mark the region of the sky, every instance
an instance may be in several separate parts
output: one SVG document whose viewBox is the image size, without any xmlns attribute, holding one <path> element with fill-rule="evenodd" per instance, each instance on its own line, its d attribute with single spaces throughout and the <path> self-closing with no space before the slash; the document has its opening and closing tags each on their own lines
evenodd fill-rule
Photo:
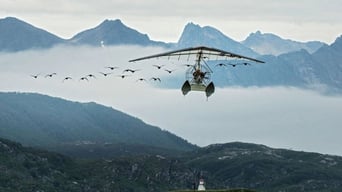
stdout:
<svg viewBox="0 0 342 192">
<path fill-rule="evenodd" d="M 0 92 L 33 92 L 80 102 L 94 102 L 111 107 L 138 118 L 147 123 L 169 131 L 197 145 L 202 146 L 218 143 L 226 143 L 235 141 L 262 144 L 271 147 L 323 153 L 342 156 L 342 131 L 341 127 L 342 123 L 342 97 L 338 95 L 334 96 L 327 96 L 314 91 L 290 87 L 267 87 L 261 88 L 255 87 L 243 88 L 239 87 L 217 88 L 215 92 L 208 100 L 203 92 L 191 92 L 187 95 L 183 96 L 180 89 L 159 89 L 159 85 L 165 83 L 166 77 L 171 75 L 164 71 L 156 69 L 152 64 L 160 64 L 161 60 L 151 60 L 146 63 L 141 62 L 129 63 L 127 61 L 143 55 L 165 51 L 160 48 L 146 48 L 131 46 L 118 47 L 99 47 L 95 48 L 85 47 L 56 47 L 51 49 L 38 51 L 26 51 L 14 53 L 1 53 L 0 62 Z M 176 69 L 174 76 L 178 75 L 180 79 L 184 78 L 184 66 L 173 62 L 166 62 L 164 68 Z M 119 77 L 125 68 L 140 69 L 136 73 L 123 79 Z M 97 79 L 89 78 L 89 82 L 78 80 L 82 77 L 93 73 Z M 152 76 L 157 76 L 161 78 L 162 82 L 155 82 L 148 80 Z M 43 76 L 54 72 L 58 74 L 50 79 Z M 121 68 L 112 71 L 108 70 L 107 66 L 116 66 Z M 113 72 L 107 77 L 102 76 L 99 72 Z M 62 81 L 67 76 L 72 76 L 72 80 Z M 36 74 L 40 74 L 36 80 L 30 76 Z M 137 81 L 140 78 L 147 78 L 146 82 Z"/>
<path fill-rule="evenodd" d="M 341 0 L 288 0 L 284 1 L 266 0 L 214 0 L 210 1 L 206 0 L 176 0 L 170 1 L 150 0 L 59 0 L 0 0 L 0 18 L 4 18 L 8 16 L 16 17 L 40 28 L 42 28 L 63 38 L 67 39 L 86 29 L 92 28 L 96 26 L 106 19 L 120 19 L 128 26 L 148 35 L 153 40 L 168 42 L 177 42 L 185 25 L 191 21 L 202 26 L 211 26 L 216 28 L 235 40 L 240 41 L 244 40 L 250 33 L 260 30 L 265 33 L 274 33 L 286 39 L 290 39 L 298 41 L 305 41 L 316 40 L 331 44 L 336 38 L 342 34 L 342 21 Z"/>
</svg>

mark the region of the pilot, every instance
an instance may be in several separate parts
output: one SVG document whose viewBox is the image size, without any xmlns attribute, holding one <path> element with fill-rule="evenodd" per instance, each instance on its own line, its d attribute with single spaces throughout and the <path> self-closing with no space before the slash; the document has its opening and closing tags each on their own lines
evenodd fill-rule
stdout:
<svg viewBox="0 0 342 192">
<path fill-rule="evenodd" d="M 194 79 L 197 83 L 201 83 L 203 78 L 204 78 L 206 73 L 201 71 L 202 70 L 198 69 L 194 71 L 193 74 Z"/>
</svg>

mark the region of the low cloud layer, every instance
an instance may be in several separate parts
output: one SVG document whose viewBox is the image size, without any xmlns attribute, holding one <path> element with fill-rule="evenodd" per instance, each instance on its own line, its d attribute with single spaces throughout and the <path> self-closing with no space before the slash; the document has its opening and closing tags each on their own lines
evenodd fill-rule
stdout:
<svg viewBox="0 0 342 192">
<path fill-rule="evenodd" d="M 325 96 L 311 91 L 285 87 L 263 88 L 252 87 L 248 88 L 218 88 L 214 94 L 207 100 L 203 92 L 192 92 L 184 97 L 179 89 L 158 89 L 158 82 L 150 81 L 149 77 L 156 76 L 161 77 L 162 82 L 169 74 L 152 66 L 154 64 L 163 64 L 162 60 L 156 60 L 149 62 L 128 63 L 128 60 L 138 57 L 157 53 L 164 50 L 158 48 L 120 47 L 91 48 L 87 47 L 57 47 L 52 49 L 43 51 L 29 51 L 14 53 L 1 53 L 0 62 L 0 91 L 36 92 L 70 100 L 83 102 L 94 101 L 114 108 L 139 118 L 150 124 L 158 126 L 186 139 L 195 144 L 202 146 L 215 143 L 223 143 L 237 141 L 257 143 L 275 147 L 342 155 L 340 134 L 342 135 L 340 114 L 342 114 L 342 96 Z M 120 76 L 125 68 L 132 68 L 141 70 L 122 80 Z M 171 62 L 167 67 L 174 67 L 182 79 L 185 69 L 178 63 Z M 113 72 L 106 66 L 116 66 L 121 67 L 105 78 L 98 72 Z M 96 79 L 88 77 L 89 81 L 81 81 L 80 78 L 89 74 L 96 74 Z M 51 78 L 43 76 L 54 72 L 58 74 Z M 73 80 L 62 81 L 65 76 L 72 76 Z M 34 74 L 39 74 L 37 80 L 30 76 Z M 138 81 L 144 77 L 147 81 Z"/>
</svg>

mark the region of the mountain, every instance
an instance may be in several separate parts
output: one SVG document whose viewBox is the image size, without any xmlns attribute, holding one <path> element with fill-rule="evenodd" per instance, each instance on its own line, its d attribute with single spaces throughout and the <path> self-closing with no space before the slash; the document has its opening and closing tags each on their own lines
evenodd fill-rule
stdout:
<svg viewBox="0 0 342 192">
<path fill-rule="evenodd" d="M 121 20 L 117 19 L 118 20 L 105 20 L 99 25 L 94 28 L 83 31 L 77 34 L 69 40 L 73 43 L 79 44 L 83 44 L 95 46 L 108 45 L 130 45 L 153 46 L 158 46 L 167 47 L 167 43 L 153 41 L 149 39 L 148 35 L 142 34 L 135 30 L 124 25 Z"/>
<path fill-rule="evenodd" d="M 316 62 L 317 63 L 315 67 L 316 71 L 319 72 L 321 79 L 322 83 L 330 85 L 334 88 L 340 90 L 342 89 L 342 53 L 342 36 L 340 36 L 330 46 L 323 46 L 312 55 L 313 58 Z"/>
<path fill-rule="evenodd" d="M 196 147 L 183 139 L 157 127 L 146 124 L 142 121 L 109 107 L 102 106 L 95 103 L 83 103 L 73 102 L 38 94 L 28 93 L 0 93 L 0 137 L 19 142 L 27 146 L 34 146 L 46 149 L 60 149 L 58 151 L 63 152 L 66 150 L 70 152 L 72 150 L 66 148 L 96 147 L 101 146 L 109 148 L 113 145 L 120 144 L 144 145 L 158 148 L 159 150 L 166 149 L 180 151 L 192 150 Z M 110 150 L 102 150 L 107 153 Z"/>
<path fill-rule="evenodd" d="M 252 57 L 258 56 L 258 54 L 249 48 L 236 41 L 233 40 L 214 28 L 209 26 L 202 27 L 193 23 L 188 23 L 185 27 L 177 44 L 177 48 L 182 48 L 200 46 L 204 46 L 213 47 L 231 52 L 239 54 L 246 55 Z"/>
<path fill-rule="evenodd" d="M 342 188 L 342 157 L 336 156 L 324 155 L 316 153 L 301 152 L 283 149 L 275 149 L 262 145 L 235 142 L 235 143 L 220 144 L 212 145 L 190 152 L 186 164 L 196 170 L 201 170 L 207 182 L 207 186 L 211 188 L 234 188 L 239 187 L 256 189 L 258 191 L 323 191 L 340 191 Z"/>
<path fill-rule="evenodd" d="M 49 48 L 58 44 L 66 43 L 64 42 L 66 41 L 44 30 L 35 27 L 27 23 L 13 17 L 8 17 L 0 20 L 0 51 L 4 51 L 8 52 L 19 51 L 30 49 L 40 49 Z"/>
<path fill-rule="evenodd" d="M 76 165 L 71 159 L 61 155 L 53 153 L 30 148 L 24 148 L 21 144 L 0 138 L 0 168 L 1 172 L 0 177 L 0 191 L 12 192 L 19 191 L 68 191 L 73 190 L 75 191 L 80 188 L 72 182 L 72 179 L 66 171 L 74 169 Z"/>
<path fill-rule="evenodd" d="M 159 155 L 146 155 L 126 157 L 119 157 L 111 159 L 87 160 L 73 159 L 55 153 L 24 147 L 19 144 L 0 138 L 0 191 L 71 191 L 104 191 L 120 191 L 125 192 L 134 191 L 138 192 L 157 191 L 169 191 L 173 190 L 184 191 L 189 191 L 198 184 L 199 179 L 203 178 L 207 189 L 226 189 L 217 191 L 233 192 L 242 191 L 250 192 L 255 191 L 271 192 L 276 191 L 306 191 L 311 192 L 328 191 L 335 192 L 342 190 L 342 157 L 272 148 L 262 145 L 235 142 L 224 144 L 216 144 L 185 153 L 181 156 L 175 157 L 166 157 Z"/>
<path fill-rule="evenodd" d="M 212 76 L 215 85 L 223 87 L 226 86 L 275 86 L 290 86 L 313 89 L 323 93 L 334 94 L 340 94 L 342 90 L 342 66 L 341 61 L 342 57 L 341 52 L 342 43 L 340 36 L 332 45 L 324 45 L 315 52 L 311 54 L 308 51 L 304 49 L 279 55 L 278 56 L 266 55 L 257 58 L 266 62 L 262 64 L 251 63 L 247 66 L 241 65 L 234 67 L 229 66 L 225 67 L 217 67 L 213 68 L 214 75 Z"/>
<path fill-rule="evenodd" d="M 250 48 L 256 52 L 262 55 L 274 55 L 276 56 L 282 54 L 302 50 L 300 49 L 304 49 L 306 50 L 310 53 L 312 53 L 316 51 L 321 47 L 326 44 L 318 41 L 300 42 L 295 41 L 287 39 L 284 39 L 276 35 L 269 33 L 261 33 L 260 31 L 256 31 L 258 32 L 252 33 L 241 43 L 244 45 Z"/>
</svg>

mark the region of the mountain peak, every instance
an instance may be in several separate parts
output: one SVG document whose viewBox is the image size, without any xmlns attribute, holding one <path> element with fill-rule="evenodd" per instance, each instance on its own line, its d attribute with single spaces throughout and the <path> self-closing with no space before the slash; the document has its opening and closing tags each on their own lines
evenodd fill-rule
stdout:
<svg viewBox="0 0 342 192">
<path fill-rule="evenodd" d="M 2 19 L 0 19 L 0 22 L 24 22 L 14 17 L 6 17 Z"/>
<path fill-rule="evenodd" d="M 258 55 L 250 49 L 246 47 L 240 43 L 232 39 L 225 35 L 217 29 L 212 27 L 208 26 L 201 27 L 200 25 L 189 22 L 184 28 L 183 32 L 178 42 L 178 46 L 179 48 L 199 46 L 203 46 L 214 47 L 239 54 L 244 54 L 252 57 Z"/>
<path fill-rule="evenodd" d="M 0 27 L 1 27 L 0 31 L 5 29 L 3 28 L 5 27 L 10 27 L 14 28 L 15 27 L 28 28 L 32 28 L 33 26 L 25 22 L 14 17 L 5 17 L 7 18 L 0 19 Z"/>
<path fill-rule="evenodd" d="M 194 22 L 190 22 L 188 23 L 187 23 L 184 30 L 187 29 L 188 29 L 191 28 L 189 29 L 194 28 L 200 28 L 202 27 L 198 24 L 192 23 Z"/>
<path fill-rule="evenodd" d="M 257 40 L 255 41 L 268 40 L 281 40 L 282 38 L 278 36 L 271 33 L 264 33 L 259 30 L 255 31 L 257 32 L 251 33 L 249 35 L 244 42 L 246 41 Z"/>
<path fill-rule="evenodd" d="M 230 39 L 230 38 L 224 35 L 222 32 L 215 28 L 210 26 L 204 26 L 202 27 L 198 24 L 192 23 L 194 22 L 189 22 L 185 27 L 183 31 L 183 33 L 195 32 L 196 33 L 203 33 L 201 32 L 209 33 L 213 35 L 224 36 Z"/>
<path fill-rule="evenodd" d="M 123 24 L 123 22 L 119 19 L 111 20 L 107 19 L 94 28 L 97 32 L 102 32 L 111 33 L 117 31 L 130 29 L 130 28 Z M 88 31 L 92 30 L 91 28 L 90 30 L 86 30 Z"/>
<path fill-rule="evenodd" d="M 25 22 L 14 17 L 7 17 L 0 20 L 0 51 L 19 51 L 31 48 L 48 48 L 60 43 L 64 43 L 64 40 L 46 31 L 33 26 Z"/>
<path fill-rule="evenodd" d="M 125 27 L 125 26 L 121 20 L 119 19 L 112 20 L 106 19 L 98 26 L 118 26 Z"/>
<path fill-rule="evenodd" d="M 333 48 L 338 50 L 342 50 L 342 35 L 338 37 L 337 37 L 335 41 L 333 41 L 335 42 L 331 44 L 331 48 L 332 46 Z"/>
<path fill-rule="evenodd" d="M 184 28 L 182 35 L 178 42 L 178 43 L 182 42 L 186 39 L 191 38 L 189 37 L 192 37 L 187 35 L 195 34 L 202 30 L 202 27 L 198 24 L 192 23 L 194 22 L 189 22 L 189 24 L 188 22 Z M 183 36 L 184 35 L 186 36 Z"/>
<path fill-rule="evenodd" d="M 138 31 L 124 25 L 120 19 L 110 20 L 107 19 L 94 28 L 89 29 L 79 33 L 72 38 L 71 41 L 78 44 L 85 44 L 95 46 L 100 46 L 102 41 L 106 45 L 114 45 L 131 44 L 144 45 L 142 46 L 154 45 L 159 44 L 157 45 L 164 46 L 160 43 L 154 42 L 149 39 L 148 35 L 140 33 Z"/>
<path fill-rule="evenodd" d="M 254 37 L 252 38 L 259 37 L 263 36 L 263 33 L 259 30 L 258 30 L 255 32 L 250 33 L 248 37 L 247 36 L 247 40 L 249 38 L 251 38 Z"/>
<path fill-rule="evenodd" d="M 258 30 L 254 33 L 257 35 L 261 35 L 262 34 L 260 30 Z"/>
<path fill-rule="evenodd" d="M 249 47 L 260 54 L 267 55 L 269 54 L 274 55 L 279 55 L 285 53 L 296 51 L 303 49 L 307 50 L 310 53 L 312 53 L 319 49 L 324 43 L 316 41 L 306 42 L 299 42 L 282 38 L 274 34 L 270 33 L 263 33 L 259 30 L 254 33 L 252 33 L 242 42 L 245 46 Z"/>
</svg>

